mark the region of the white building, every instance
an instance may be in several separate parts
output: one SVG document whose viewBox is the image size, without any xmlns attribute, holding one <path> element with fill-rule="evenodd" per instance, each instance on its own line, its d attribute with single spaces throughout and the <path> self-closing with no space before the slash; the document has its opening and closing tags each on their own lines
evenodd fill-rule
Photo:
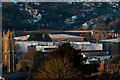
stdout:
<svg viewBox="0 0 120 80">
<path fill-rule="evenodd" d="M 49 52 L 50 52 L 58 48 L 58 45 L 49 45 L 47 46 L 36 46 L 36 51 Z"/>
<path fill-rule="evenodd" d="M 76 50 L 81 49 L 81 51 L 102 51 L 103 49 L 103 45 L 101 43 L 97 43 L 83 42 L 70 42 L 74 49 L 75 47 Z"/>
<path fill-rule="evenodd" d="M 36 50 L 39 51 L 44 50 L 41 48 L 55 48 L 59 45 L 63 43 L 61 42 L 48 42 L 34 41 L 17 41 L 16 40 L 15 45 L 17 45 L 17 49 L 18 48 L 16 52 L 19 53 L 23 53 L 28 51 L 28 46 L 36 46 Z"/>
</svg>

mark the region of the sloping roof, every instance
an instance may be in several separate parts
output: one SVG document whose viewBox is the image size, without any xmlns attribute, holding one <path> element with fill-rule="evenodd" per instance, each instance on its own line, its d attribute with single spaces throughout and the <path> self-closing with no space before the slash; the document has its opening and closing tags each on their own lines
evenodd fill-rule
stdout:
<svg viewBox="0 0 120 80">
<path fill-rule="evenodd" d="M 29 35 L 24 35 L 26 36 L 22 36 L 14 37 L 15 40 L 29 40 L 27 39 L 31 36 Z"/>
<path fill-rule="evenodd" d="M 83 38 L 85 37 L 76 36 L 65 34 L 50 34 L 48 35 L 52 38 Z"/>
</svg>

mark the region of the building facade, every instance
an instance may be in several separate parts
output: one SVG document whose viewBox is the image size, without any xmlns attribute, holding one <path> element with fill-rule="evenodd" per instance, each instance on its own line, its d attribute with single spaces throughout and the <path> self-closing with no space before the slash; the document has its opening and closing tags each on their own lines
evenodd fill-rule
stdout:
<svg viewBox="0 0 120 80">
<path fill-rule="evenodd" d="M 14 42 L 14 31 L 12 31 L 8 30 L 6 33 L 4 30 L 3 35 L 3 67 L 6 72 L 14 72 L 15 69 L 14 64 L 15 66 L 14 61 L 14 47 L 15 49 Z"/>
</svg>

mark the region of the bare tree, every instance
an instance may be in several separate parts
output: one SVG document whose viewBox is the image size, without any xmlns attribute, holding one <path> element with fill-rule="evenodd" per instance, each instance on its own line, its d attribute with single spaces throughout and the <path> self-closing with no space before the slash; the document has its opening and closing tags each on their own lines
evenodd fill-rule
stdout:
<svg viewBox="0 0 120 80">
<path fill-rule="evenodd" d="M 34 79 L 39 78 L 78 78 L 78 76 L 80 75 L 80 71 L 79 73 L 76 69 L 73 68 L 73 64 L 71 63 L 70 62 L 67 58 L 64 57 L 64 58 L 57 57 L 57 58 L 50 57 L 48 61 L 47 59 L 43 64 L 42 68 L 39 69 L 37 73 L 34 77 Z"/>
<path fill-rule="evenodd" d="M 48 55 L 45 59 L 43 63 L 36 73 L 33 77 L 34 79 L 43 78 L 55 78 L 59 79 L 64 78 L 82 78 L 78 76 L 82 75 L 81 74 L 80 70 L 77 69 L 79 68 L 75 68 L 72 60 L 72 53 L 69 53 L 73 51 L 74 52 L 70 46 L 69 44 L 64 44 L 66 45 L 61 45 L 63 46 L 58 49 L 59 50 L 54 51 Z"/>
</svg>

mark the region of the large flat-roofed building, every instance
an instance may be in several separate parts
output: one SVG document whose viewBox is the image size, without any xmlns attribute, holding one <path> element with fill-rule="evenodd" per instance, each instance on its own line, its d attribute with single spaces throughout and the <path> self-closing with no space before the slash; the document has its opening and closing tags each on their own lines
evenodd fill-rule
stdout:
<svg viewBox="0 0 120 80">
<path fill-rule="evenodd" d="M 103 45 L 101 43 L 97 43 L 83 42 L 70 42 L 74 49 L 75 47 L 76 50 L 81 49 L 81 51 L 102 51 L 103 49 Z"/>
<path fill-rule="evenodd" d="M 51 36 L 52 41 L 69 41 L 67 42 L 76 41 L 84 41 L 84 37 L 76 36 L 65 34 L 49 34 L 50 38 Z"/>
<path fill-rule="evenodd" d="M 28 46 L 42 46 L 40 47 L 47 46 L 45 47 L 52 46 L 57 46 L 63 44 L 63 42 L 49 42 L 35 41 L 16 41 L 15 44 L 18 45 L 18 49 L 16 50 L 18 54 L 19 53 L 23 53 L 28 51 Z"/>
</svg>

